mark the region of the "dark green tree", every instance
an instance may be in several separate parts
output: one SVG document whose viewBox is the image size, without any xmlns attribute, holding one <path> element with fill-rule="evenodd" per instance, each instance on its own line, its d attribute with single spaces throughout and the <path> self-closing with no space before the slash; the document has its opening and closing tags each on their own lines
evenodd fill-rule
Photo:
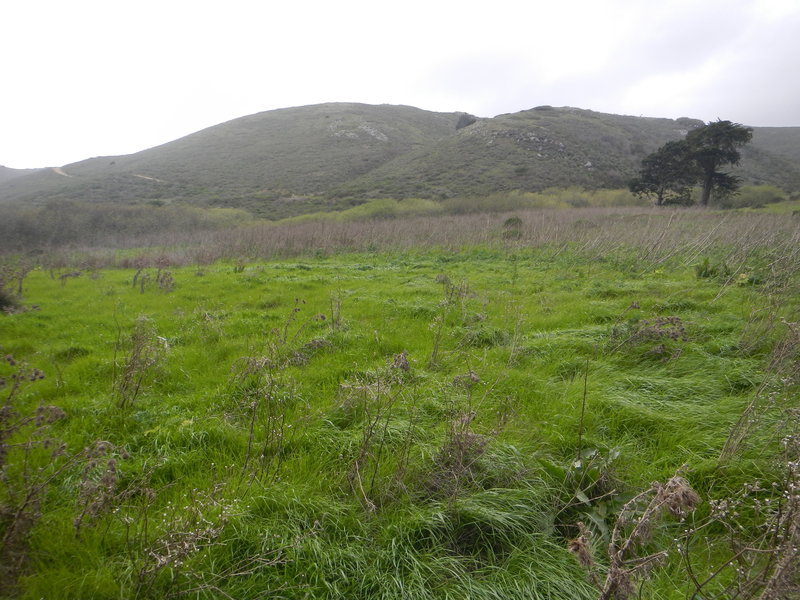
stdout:
<svg viewBox="0 0 800 600">
<path fill-rule="evenodd" d="M 643 159 L 639 175 L 629 183 L 629 188 L 634 195 L 654 199 L 655 205 L 676 204 L 691 204 L 691 188 L 697 181 L 699 173 L 691 158 L 688 144 L 683 140 L 669 142 L 653 153 Z"/>
<path fill-rule="evenodd" d="M 752 139 L 752 128 L 728 121 L 719 120 L 693 130 L 688 133 L 685 140 L 688 146 L 692 159 L 700 171 L 701 202 L 704 206 L 708 204 L 713 192 L 722 197 L 735 193 L 739 186 L 739 178 L 720 171 L 720 167 L 727 165 L 737 165 L 740 160 L 739 149 Z"/>
<path fill-rule="evenodd" d="M 740 159 L 739 148 L 752 139 L 752 129 L 732 122 L 719 120 L 690 131 L 684 140 L 669 142 L 644 159 L 638 177 L 630 182 L 629 187 L 636 196 L 654 198 L 656 205 L 675 203 L 691 204 L 691 188 L 697 184 L 701 185 L 701 203 L 707 206 L 712 194 L 721 199 L 738 191 L 740 181 L 738 177 L 719 171 L 722 166 L 738 164 Z"/>
</svg>

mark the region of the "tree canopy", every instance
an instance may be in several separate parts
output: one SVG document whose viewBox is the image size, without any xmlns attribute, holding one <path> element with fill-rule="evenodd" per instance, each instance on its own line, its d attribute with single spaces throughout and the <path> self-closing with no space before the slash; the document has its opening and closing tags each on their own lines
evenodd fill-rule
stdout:
<svg viewBox="0 0 800 600">
<path fill-rule="evenodd" d="M 753 129 L 730 121 L 719 120 L 688 132 L 685 140 L 690 148 L 692 158 L 701 171 L 701 203 L 706 206 L 713 192 L 723 196 L 731 193 L 738 189 L 739 182 L 738 178 L 719 171 L 719 168 L 725 165 L 737 165 L 740 160 L 739 148 L 749 142 L 752 138 Z"/>
<path fill-rule="evenodd" d="M 730 121 L 719 120 L 697 128 L 689 132 L 684 140 L 669 142 L 644 159 L 638 176 L 630 182 L 629 187 L 634 194 L 653 198 L 657 205 L 673 203 L 691 204 L 691 190 L 694 185 L 701 185 L 700 202 L 706 206 L 712 196 L 724 197 L 737 191 L 740 181 L 738 177 L 719 171 L 722 166 L 739 164 L 740 158 L 739 148 L 752 139 L 752 129 Z"/>
<path fill-rule="evenodd" d="M 691 202 L 691 187 L 697 179 L 697 170 L 690 157 L 685 140 L 669 142 L 653 153 L 643 159 L 639 177 L 630 182 L 630 188 L 633 193 L 639 196 L 650 196 L 654 197 L 656 205 L 673 204 L 687 204 Z"/>
</svg>

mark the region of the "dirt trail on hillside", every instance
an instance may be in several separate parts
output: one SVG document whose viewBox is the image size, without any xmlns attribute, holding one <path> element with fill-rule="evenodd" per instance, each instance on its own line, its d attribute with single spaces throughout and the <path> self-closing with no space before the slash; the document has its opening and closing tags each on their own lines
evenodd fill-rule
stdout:
<svg viewBox="0 0 800 600">
<path fill-rule="evenodd" d="M 154 182 L 164 183 L 164 181 L 157 178 L 143 175 L 139 174 L 134 174 L 134 177 L 136 177 L 147 180 L 156 181 Z"/>
<path fill-rule="evenodd" d="M 66 173 L 63 169 L 59 167 L 54 167 L 56 168 L 52 168 L 53 172 L 54 172 L 59 175 L 66 177 L 72 178 L 73 176 Z"/>
</svg>

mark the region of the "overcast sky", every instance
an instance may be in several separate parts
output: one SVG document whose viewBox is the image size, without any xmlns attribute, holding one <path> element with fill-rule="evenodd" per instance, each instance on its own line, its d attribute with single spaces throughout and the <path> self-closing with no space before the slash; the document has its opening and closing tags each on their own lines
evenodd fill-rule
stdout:
<svg viewBox="0 0 800 600">
<path fill-rule="evenodd" d="M 17 168 L 59 166 L 94 156 L 136 152 L 240 116 L 271 109 L 333 101 L 404 104 L 435 111 L 466 111 L 485 118 L 541 105 L 570 106 L 620 114 L 731 120 L 754 126 L 800 126 L 800 0 L 440 0 L 392 2 L 349 0 L 218 0 L 3 0 L 0 6 L 0 55 L 2 62 L 0 96 L 0 165 Z"/>
</svg>

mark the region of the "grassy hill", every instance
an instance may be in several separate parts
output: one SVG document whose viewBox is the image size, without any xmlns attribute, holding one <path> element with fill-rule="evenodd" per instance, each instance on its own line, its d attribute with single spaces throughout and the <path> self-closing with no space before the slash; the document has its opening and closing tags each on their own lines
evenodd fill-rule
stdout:
<svg viewBox="0 0 800 600">
<path fill-rule="evenodd" d="M 35 169 L 15 169 L 7 167 L 0 165 L 0 184 L 7 181 L 35 172 Z"/>
<path fill-rule="evenodd" d="M 569 108 L 538 107 L 534 109 L 483 120 L 427 148 L 406 154 L 341 188 L 339 193 L 397 196 L 448 197 L 454 195 L 482 195 L 512 189 L 535 191 L 558 186 L 584 186 L 589 188 L 622 187 L 636 169 L 642 157 L 670 139 L 675 139 L 702 122 L 692 120 L 680 121 L 616 116 Z"/>
<path fill-rule="evenodd" d="M 800 127 L 760 127 L 754 129 L 754 146 L 761 147 L 769 151 L 782 156 L 797 163 L 800 162 Z"/>
<path fill-rule="evenodd" d="M 483 195 L 511 190 L 538 191 L 551 187 L 581 186 L 591 189 L 621 187 L 634 174 L 642 158 L 667 141 L 677 139 L 702 121 L 685 118 L 676 120 L 613 115 L 572 108 L 541 107 L 488 119 L 474 119 L 463 113 L 438 113 L 402 106 L 333 103 L 269 111 L 236 119 L 163 145 L 127 156 L 94 158 L 55 169 L 45 169 L 9 179 L 0 173 L 0 201 L 46 202 L 52 200 L 77 200 L 99 202 L 185 202 L 196 205 L 244 208 L 254 214 L 274 218 L 343 207 L 370 198 L 442 198 Z M 752 144 L 746 149 L 739 173 L 747 183 L 767 183 L 792 191 L 800 189 L 800 128 L 756 128 Z"/>
<path fill-rule="evenodd" d="M 260 212 L 278 199 L 303 204 L 302 196 L 321 194 L 329 188 L 350 180 L 385 162 L 418 146 L 430 144 L 456 130 L 461 113 L 436 113 L 405 106 L 373 106 L 357 104 L 324 104 L 276 110 L 236 119 L 160 146 L 127 156 L 100 157 L 64 166 L 60 174 L 54 170 L 44 170 L 3 187 L 0 198 L 23 200 L 66 199 L 98 201 L 186 200 L 192 203 L 237 206 Z"/>
<path fill-rule="evenodd" d="M 638 168 L 642 158 L 670 140 L 678 139 L 703 122 L 692 119 L 663 119 L 621 116 L 577 109 L 543 107 L 483 120 L 431 146 L 404 155 L 336 190 L 342 195 L 447 197 L 458 195 L 482 195 L 511 190 L 540 191 L 549 187 L 583 186 L 589 189 L 623 187 Z M 774 128 L 766 133 L 757 128 L 753 144 L 745 150 L 742 165 L 736 172 L 748 183 L 769 183 L 792 191 L 800 186 L 800 160 L 796 148 L 800 146 L 800 129 L 786 132 Z"/>
</svg>

